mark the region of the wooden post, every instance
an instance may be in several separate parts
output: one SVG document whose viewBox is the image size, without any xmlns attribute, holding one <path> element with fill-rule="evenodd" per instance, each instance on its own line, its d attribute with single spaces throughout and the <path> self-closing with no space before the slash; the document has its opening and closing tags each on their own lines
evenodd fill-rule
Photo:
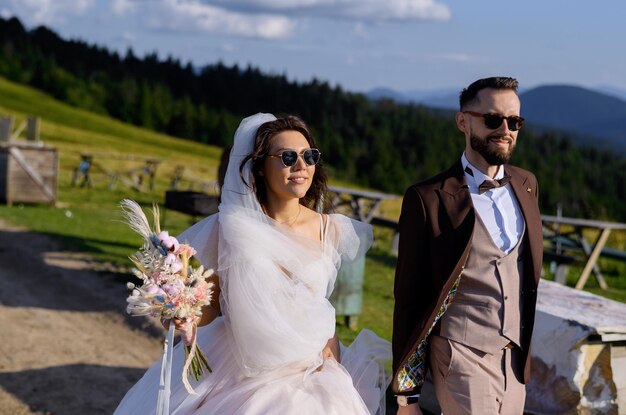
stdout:
<svg viewBox="0 0 626 415">
<path fill-rule="evenodd" d="M 16 147 L 9 148 L 9 153 L 14 157 L 17 162 L 37 185 L 49 200 L 53 204 L 55 201 L 55 192 L 47 185 L 42 177 L 37 170 L 33 169 L 24 157 L 21 151 Z"/>
<path fill-rule="evenodd" d="M 612 229 L 604 228 L 601 233 L 597 240 L 594 248 L 587 262 L 575 287 L 575 288 L 579 290 L 583 288 L 606 242 Z M 607 287 L 606 282 L 602 279 L 598 281 L 601 288 L 606 289 Z"/>
<path fill-rule="evenodd" d="M 592 269 L 601 288 L 605 289 L 609 287 L 608 286 L 604 278 L 599 266 L 596 261 Z M 592 252 L 591 244 L 583 237 L 582 228 L 579 233 L 580 243 L 583 249 L 584 254 L 589 258 Z"/>
<path fill-rule="evenodd" d="M 28 122 L 26 134 L 26 139 L 30 141 L 39 141 L 40 131 L 40 118 L 38 117 L 28 117 Z"/>
<path fill-rule="evenodd" d="M 3 116 L 0 120 L 0 142 L 8 142 L 11 136 L 13 128 L 13 116 L 9 115 L 10 116 Z"/>
<path fill-rule="evenodd" d="M 19 137 L 22 132 L 26 127 L 27 124 L 26 121 L 22 121 L 11 135 L 9 139 L 9 141 L 16 141 Z"/>
</svg>

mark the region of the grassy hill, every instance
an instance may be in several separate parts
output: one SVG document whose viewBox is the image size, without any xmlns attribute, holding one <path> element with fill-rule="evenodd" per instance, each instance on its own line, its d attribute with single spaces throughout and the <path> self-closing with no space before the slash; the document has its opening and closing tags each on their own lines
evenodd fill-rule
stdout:
<svg viewBox="0 0 626 415">
<path fill-rule="evenodd" d="M 58 201 L 57 207 L 37 205 L 29 206 L 16 205 L 12 207 L 0 205 L 0 216 L 16 224 L 25 226 L 33 230 L 64 237 L 69 243 L 68 248 L 89 252 L 101 261 L 122 262 L 139 241 L 120 224 L 117 205 L 122 198 L 130 197 L 148 205 L 154 200 L 161 202 L 176 165 L 190 166 L 208 179 L 214 177 L 222 149 L 167 136 L 124 124 L 115 120 L 65 105 L 36 90 L 9 82 L 0 77 L 0 115 L 14 115 L 16 126 L 28 116 L 41 116 L 41 140 L 48 146 L 56 148 L 59 154 Z M 80 152 L 123 154 L 157 158 L 163 161 L 157 171 L 154 191 L 150 194 L 138 193 L 118 183 L 115 189 L 109 190 L 110 178 L 103 175 L 93 174 L 94 185 L 93 189 L 73 187 L 70 184 L 73 171 L 80 161 Z M 102 159 L 102 165 L 111 170 L 122 171 L 140 166 L 138 162 Z M 187 225 L 185 216 L 167 213 L 174 231 L 181 230 Z"/>
</svg>

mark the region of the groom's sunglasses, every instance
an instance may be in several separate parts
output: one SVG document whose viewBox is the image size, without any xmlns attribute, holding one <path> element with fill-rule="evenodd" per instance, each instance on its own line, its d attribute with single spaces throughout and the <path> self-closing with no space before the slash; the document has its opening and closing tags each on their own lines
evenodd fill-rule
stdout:
<svg viewBox="0 0 626 415">
<path fill-rule="evenodd" d="M 487 114 L 484 114 L 471 111 L 464 111 L 462 112 L 476 117 L 483 117 L 485 126 L 490 129 L 498 129 L 502 124 L 503 120 L 506 120 L 508 127 L 510 131 L 517 131 L 521 129 L 524 123 L 525 119 L 522 117 L 516 116 L 512 116 L 506 117 L 496 114 L 491 113 Z"/>
<path fill-rule="evenodd" d="M 306 164 L 310 166 L 316 165 L 320 161 L 321 157 L 321 152 L 317 149 L 312 148 L 303 150 L 299 155 L 295 150 L 284 150 L 277 154 L 273 155 L 268 155 L 268 157 L 276 157 L 280 158 L 282 162 L 285 167 L 289 167 L 294 166 L 297 162 L 299 156 L 301 156 Z"/>
</svg>

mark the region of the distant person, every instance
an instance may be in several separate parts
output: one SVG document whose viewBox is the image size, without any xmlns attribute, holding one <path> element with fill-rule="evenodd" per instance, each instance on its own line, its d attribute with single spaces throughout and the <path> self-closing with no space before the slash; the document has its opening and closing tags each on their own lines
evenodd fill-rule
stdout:
<svg viewBox="0 0 626 415">
<path fill-rule="evenodd" d="M 399 251 L 395 281 L 395 301 L 393 339 L 393 370 L 392 387 L 399 404 L 398 415 L 420 414 L 419 397 L 426 371 L 430 369 L 438 402 L 444 414 L 522 414 L 525 400 L 525 382 L 529 379 L 531 337 L 533 329 L 538 283 L 542 266 L 542 228 L 538 202 L 537 180 L 532 173 L 508 164 L 524 121 L 521 117 L 517 80 L 505 77 L 493 77 L 475 81 L 460 93 L 460 110 L 455 117 L 457 127 L 465 136 L 465 151 L 452 167 L 436 176 L 410 187 L 405 193 L 399 225 Z"/>
<path fill-rule="evenodd" d="M 326 186 L 326 177 L 320 163 L 321 155 L 309 130 L 301 119 L 291 116 L 277 119 L 269 114 L 257 114 L 243 120 L 236 133 L 225 177 L 219 213 L 206 218 L 183 233 L 179 240 L 187 240 L 198 252 L 197 256 L 204 265 L 214 269 L 219 277 L 214 278 L 219 287 L 210 307 L 206 308 L 199 322 L 198 342 L 214 372 L 192 384 L 198 395 L 188 394 L 180 381 L 184 354 L 180 344 L 174 350 L 171 410 L 178 414 L 260 415 L 264 414 L 323 415 L 384 414 L 386 382 L 384 376 L 384 362 L 391 359 L 391 344 L 369 331 L 363 331 L 348 348 L 341 346 L 335 332 L 335 311 L 328 300 L 341 262 L 363 256 L 372 242 L 372 230 L 370 226 L 338 214 L 318 214 Z M 161 364 L 160 359 L 127 394 L 115 414 L 152 414 L 156 406 Z"/>
</svg>

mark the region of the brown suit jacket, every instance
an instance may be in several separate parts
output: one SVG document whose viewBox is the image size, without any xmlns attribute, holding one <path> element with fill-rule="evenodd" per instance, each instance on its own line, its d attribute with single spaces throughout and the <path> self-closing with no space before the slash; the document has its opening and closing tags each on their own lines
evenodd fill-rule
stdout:
<svg viewBox="0 0 626 415">
<path fill-rule="evenodd" d="M 462 271 L 469 254 L 475 220 L 475 212 L 460 160 L 448 170 L 434 177 L 410 187 L 405 193 L 399 224 L 399 249 L 394 288 L 395 303 L 393 333 L 393 366 L 394 374 L 392 385 L 394 392 L 398 392 L 398 373 L 425 337 L 456 278 Z M 530 373 L 530 341 L 533 328 L 536 302 L 536 291 L 541 272 L 543 252 L 543 241 L 541 219 L 537 201 L 538 195 L 537 181 L 532 173 L 517 167 L 505 165 L 505 172 L 511 176 L 510 184 L 516 196 L 526 223 L 525 241 L 528 247 L 524 251 L 524 272 L 522 286 L 525 292 L 522 322 L 522 347 L 526 352 L 525 381 Z M 420 392 L 415 390 L 403 395 Z"/>
</svg>

